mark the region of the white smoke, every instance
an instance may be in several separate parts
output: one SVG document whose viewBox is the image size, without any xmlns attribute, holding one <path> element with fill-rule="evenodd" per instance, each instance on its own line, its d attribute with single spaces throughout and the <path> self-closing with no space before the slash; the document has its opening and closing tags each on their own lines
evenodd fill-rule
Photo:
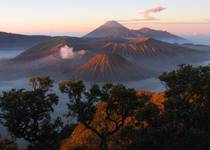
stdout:
<svg viewBox="0 0 210 150">
<path fill-rule="evenodd" d="M 73 48 L 74 47 L 69 47 L 66 45 L 60 48 L 60 57 L 63 59 L 69 59 L 73 58 L 75 54 L 74 55 Z"/>
</svg>

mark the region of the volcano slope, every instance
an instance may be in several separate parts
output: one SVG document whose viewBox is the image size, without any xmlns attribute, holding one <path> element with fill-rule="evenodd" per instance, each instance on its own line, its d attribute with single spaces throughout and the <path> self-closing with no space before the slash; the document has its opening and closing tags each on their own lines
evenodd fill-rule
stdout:
<svg viewBox="0 0 210 150">
<path fill-rule="evenodd" d="M 73 77 L 77 79 L 81 79 L 87 81 L 104 82 L 108 82 L 113 81 L 111 82 L 120 81 L 128 81 L 142 79 L 150 77 L 152 74 L 152 72 L 133 64 L 124 58 L 116 54 L 100 53 L 93 57 L 83 64 L 74 72 Z"/>
<path fill-rule="evenodd" d="M 121 24 L 115 21 L 109 21 L 107 22 L 94 30 L 83 37 L 86 38 L 123 38 L 138 37 L 138 35 L 133 31 L 127 28 Z"/>
<path fill-rule="evenodd" d="M 139 65 L 139 66 L 143 66 L 156 72 L 159 73 L 173 69 L 178 65 L 183 64 L 191 64 L 195 62 L 198 62 L 209 58 L 209 52 L 199 51 L 194 49 L 188 48 L 183 47 L 175 44 L 171 44 L 153 39 L 151 38 L 134 38 L 132 39 L 117 39 L 104 42 L 100 47 L 100 51 L 105 52 L 114 53 L 112 54 L 117 54 L 126 58 L 132 62 Z"/>
<path fill-rule="evenodd" d="M 77 67 L 81 64 L 83 63 L 91 57 L 95 55 L 93 52 L 82 49 L 78 49 L 76 50 L 72 48 L 74 47 L 67 47 L 72 43 L 76 43 L 77 39 L 78 38 L 73 38 L 59 37 L 37 45 L 27 50 L 16 57 L 12 59 L 8 60 L 1 60 L 0 65 L 0 80 L 7 80 L 26 77 L 30 77 L 33 75 L 49 75 L 53 78 L 57 79 L 66 79 L 66 76 L 64 74 L 66 71 L 70 73 Z M 68 42 L 68 40 L 71 41 L 71 42 Z"/>
<path fill-rule="evenodd" d="M 0 70 L 3 75 L 11 76 L 7 74 L 13 73 L 13 75 L 21 73 L 25 76 L 40 75 L 50 75 L 54 77 L 69 79 L 74 78 L 81 78 L 85 80 L 102 81 L 108 81 L 118 80 L 123 81 L 141 79 L 152 76 L 156 76 L 160 73 L 173 69 L 180 64 L 187 64 L 205 60 L 209 58 L 209 52 L 200 51 L 184 47 L 174 44 L 165 43 L 151 38 L 135 38 L 131 39 L 111 38 L 86 38 L 64 37 L 57 38 L 54 38 L 46 42 L 37 45 L 27 50 L 15 58 L 0 64 Z M 66 58 L 62 58 L 63 55 L 68 57 Z M 62 50 L 68 48 L 64 51 L 64 55 Z M 100 53 L 106 53 L 103 55 Z"/>
</svg>

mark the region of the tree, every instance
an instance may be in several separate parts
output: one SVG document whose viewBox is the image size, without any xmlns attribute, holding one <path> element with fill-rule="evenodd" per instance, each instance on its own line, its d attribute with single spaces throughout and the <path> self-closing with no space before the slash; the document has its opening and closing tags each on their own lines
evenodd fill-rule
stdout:
<svg viewBox="0 0 210 150">
<path fill-rule="evenodd" d="M 189 65 L 181 65 L 179 69 L 171 72 L 162 74 L 159 78 L 164 82 L 167 88 L 166 94 L 167 98 L 165 102 L 164 124 L 166 131 L 164 135 L 167 139 L 168 145 L 172 145 L 172 149 L 209 149 L 210 145 L 209 143 L 210 139 L 210 91 L 210 66 L 205 66 L 193 67 Z"/>
<path fill-rule="evenodd" d="M 5 139 L 1 138 L 1 135 L 0 138 L 0 150 L 18 150 L 18 148 L 14 141 L 13 140 Z"/>
<path fill-rule="evenodd" d="M 170 150 L 181 150 L 192 149 L 196 150 L 205 149 L 205 150 L 210 148 L 210 143 L 209 145 L 210 137 L 210 91 L 210 66 L 205 66 L 193 67 L 189 65 L 181 65 L 179 69 L 174 71 L 162 74 L 159 78 L 166 86 L 166 98 L 164 104 L 164 110 L 161 114 L 155 105 L 147 103 L 143 108 L 138 111 L 136 118 L 139 122 L 146 121 L 146 127 L 135 128 L 137 126 L 130 126 L 123 129 L 119 137 L 123 137 L 131 140 L 133 142 L 131 144 L 127 145 L 126 149 L 140 149 L 151 150 L 155 149 Z"/>
<path fill-rule="evenodd" d="M 21 89 L 19 90 L 13 89 L 7 92 L 2 92 L 4 93 L 0 96 L 1 120 L 2 124 L 7 127 L 10 133 L 16 138 L 22 138 L 30 143 L 29 149 L 36 149 L 45 150 L 49 149 L 51 150 L 56 149 L 56 143 L 58 143 L 59 135 L 62 129 L 62 123 L 60 118 L 52 119 L 50 113 L 54 112 L 54 106 L 58 104 L 58 98 L 56 94 L 49 91 L 53 85 L 53 81 L 48 77 L 33 77 L 30 81 L 33 90 L 29 90 Z"/>
<path fill-rule="evenodd" d="M 93 85 L 88 91 L 82 81 L 67 81 L 60 84 L 60 88 L 61 92 L 68 94 L 69 98 L 69 104 L 68 102 L 69 110 L 69 116 L 76 116 L 79 122 L 83 124 L 87 128 L 97 135 L 101 139 L 100 150 L 104 150 L 108 149 L 108 144 L 107 142 L 109 137 L 113 135 L 121 129 L 125 124 L 126 118 L 130 116 L 134 113 L 136 108 L 142 103 L 141 98 L 137 96 L 135 89 L 129 89 L 122 85 L 118 85 L 106 84 L 101 88 L 97 85 Z M 110 130 L 105 129 L 100 131 L 93 127 L 91 123 L 96 112 L 96 107 L 99 100 L 104 101 L 106 104 L 105 112 L 106 118 L 110 124 L 114 125 L 112 129 Z"/>
<path fill-rule="evenodd" d="M 135 114 L 134 115 L 136 122 L 128 126 L 124 127 L 118 136 L 120 138 L 124 141 L 129 141 L 128 143 L 122 144 L 121 142 L 121 148 L 119 149 L 130 149 L 135 150 L 142 149 L 147 150 L 162 149 L 162 143 L 159 143 L 160 139 L 162 139 L 161 134 L 159 129 L 163 125 L 161 121 L 161 117 L 162 115 L 158 106 L 154 104 L 147 97 L 147 100 L 137 109 Z"/>
</svg>

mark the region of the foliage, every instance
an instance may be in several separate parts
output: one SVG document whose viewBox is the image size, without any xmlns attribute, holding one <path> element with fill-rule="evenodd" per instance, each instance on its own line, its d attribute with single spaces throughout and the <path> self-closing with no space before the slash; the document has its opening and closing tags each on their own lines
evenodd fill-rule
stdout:
<svg viewBox="0 0 210 150">
<path fill-rule="evenodd" d="M 168 73 L 164 73 L 164 74 L 160 76 L 160 80 L 164 81 L 168 89 L 166 92 L 167 98 L 165 102 L 165 111 L 164 116 L 165 126 L 168 128 L 166 136 L 167 140 L 168 141 L 172 142 L 169 144 L 174 145 L 174 150 L 175 148 L 184 149 L 206 149 L 210 148 L 209 142 L 210 140 L 210 79 L 210 66 L 205 66 L 193 67 L 189 65 L 181 65 L 179 69 Z"/>
<path fill-rule="evenodd" d="M 23 138 L 31 144 L 29 149 L 37 149 L 37 146 L 40 150 L 43 149 L 49 148 L 53 149 L 57 142 L 57 138 L 61 129 L 62 125 L 60 118 L 56 118 L 55 120 L 52 120 L 50 115 L 54 110 L 53 106 L 57 105 L 58 101 L 58 97 L 53 93 L 49 92 L 53 82 L 48 77 L 38 78 L 35 77 L 31 79 L 32 90 L 28 90 L 22 89 L 19 90 L 13 89 L 7 92 L 3 92 L 0 98 L 1 116 L 3 119 L 1 120 L 3 125 L 8 128 L 9 132 L 16 138 Z"/>
<path fill-rule="evenodd" d="M 204 149 L 206 150 L 210 148 L 209 140 L 210 141 L 210 89 L 210 66 L 205 66 L 193 67 L 189 65 L 181 65 L 179 69 L 174 71 L 162 74 L 159 78 L 165 85 L 167 89 L 165 92 L 165 100 L 161 109 L 151 102 L 148 98 L 141 97 L 140 101 L 132 106 L 133 99 L 135 103 L 135 97 L 130 90 L 120 85 L 114 86 L 110 84 L 100 90 L 100 99 L 107 103 L 107 113 L 111 119 L 121 118 L 119 114 L 124 114 L 136 119 L 130 124 L 126 125 L 124 124 L 114 135 L 108 136 L 113 140 L 109 141 L 112 146 L 110 149 L 139 149 L 152 150 L 156 149 L 169 150 L 180 150 L 193 149 L 197 150 Z M 129 114 L 126 114 L 127 113 L 126 109 L 120 109 L 121 107 L 125 108 L 129 108 Z M 128 106 L 127 99 L 132 104 Z M 98 124 L 101 122 L 93 122 Z"/>
<path fill-rule="evenodd" d="M 89 129 L 99 137 L 101 141 L 100 149 L 108 149 L 107 141 L 109 137 L 119 131 L 125 124 L 126 118 L 133 114 L 138 106 L 142 104 L 142 98 L 138 97 L 135 90 L 127 88 L 123 85 L 119 85 L 105 84 L 101 89 L 98 85 L 94 85 L 88 90 L 86 90 L 85 86 L 82 81 L 67 81 L 60 84 L 60 88 L 61 92 L 68 94 L 70 100 L 68 105 L 69 107 L 69 115 L 75 114 L 77 117 L 79 122 L 81 122 L 85 127 Z M 113 130 L 106 130 L 108 129 L 98 131 L 91 123 L 96 112 L 97 102 L 98 104 L 99 100 L 103 101 L 107 104 L 105 112 L 106 119 L 109 120 L 110 124 L 114 124 Z"/>
<path fill-rule="evenodd" d="M 68 95 L 69 99 L 68 106 L 68 117 L 78 120 L 78 128 L 81 124 L 100 140 L 99 149 L 103 150 L 110 149 L 118 150 L 123 149 L 136 149 L 152 150 L 156 149 L 167 150 L 185 150 L 192 149 L 198 150 L 202 149 L 206 150 L 210 148 L 210 66 L 205 66 L 193 67 L 189 65 L 181 65 L 178 70 L 162 74 L 159 78 L 166 86 L 165 97 L 164 103 L 161 107 L 156 105 L 146 93 L 138 94 L 135 89 L 128 88 L 120 84 L 116 85 L 110 84 L 106 84 L 101 87 L 97 84 L 87 89 L 83 82 L 74 80 L 62 82 L 59 86 L 61 92 Z M 25 138 L 30 144 L 29 150 L 48 150 L 59 149 L 59 144 L 63 138 L 67 137 L 74 129 L 75 125 L 68 124 L 64 127 L 60 118 L 52 119 L 50 114 L 54 111 L 54 107 L 57 105 L 59 98 L 49 90 L 53 87 L 53 83 L 48 77 L 40 78 L 31 78 L 32 90 L 19 89 L 19 90 L 13 89 L 0 95 L 1 122 L 10 132 L 15 138 Z M 16 150 L 14 142 L 2 139 L 0 142 L 0 150 L 3 145 L 5 150 L 14 150 L 6 146 L 12 146 Z M 85 145 L 78 145 L 77 149 L 86 149 Z M 81 130 L 75 130 L 75 132 L 79 131 L 81 135 Z"/>
<path fill-rule="evenodd" d="M 0 150 L 18 150 L 18 148 L 14 141 L 13 140 L 5 139 L 4 139 L 0 137 Z"/>
</svg>

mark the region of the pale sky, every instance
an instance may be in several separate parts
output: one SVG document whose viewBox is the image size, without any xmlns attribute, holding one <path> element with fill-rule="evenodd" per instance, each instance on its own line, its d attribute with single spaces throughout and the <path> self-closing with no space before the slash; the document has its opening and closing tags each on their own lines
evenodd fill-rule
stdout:
<svg viewBox="0 0 210 150">
<path fill-rule="evenodd" d="M 130 28 L 137 29 L 143 27 L 150 27 L 156 29 L 166 30 L 178 34 L 191 34 L 195 35 L 203 34 L 210 35 L 210 0 L 0 0 L 0 31 L 23 33 L 47 33 L 54 32 L 58 33 L 60 32 L 67 33 L 71 32 L 80 33 L 87 33 L 105 22 L 109 20 L 116 20 Z"/>
</svg>

